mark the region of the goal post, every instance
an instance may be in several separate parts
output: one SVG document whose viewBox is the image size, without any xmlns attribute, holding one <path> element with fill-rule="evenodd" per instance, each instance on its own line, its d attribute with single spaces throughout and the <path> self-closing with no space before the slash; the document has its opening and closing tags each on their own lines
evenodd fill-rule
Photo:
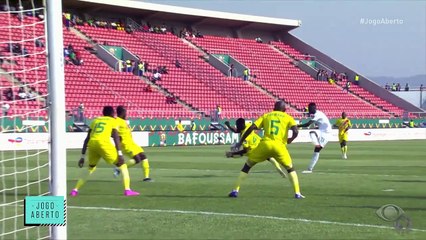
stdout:
<svg viewBox="0 0 426 240">
<path fill-rule="evenodd" d="M 62 1 L 54 0 L 46 0 L 46 24 L 47 36 L 48 60 L 48 82 L 49 96 L 48 101 L 50 125 L 49 129 L 50 133 L 49 139 L 50 147 L 49 157 L 50 167 L 50 191 L 52 196 L 64 196 L 65 201 L 67 194 L 66 167 L 67 157 L 66 159 L 65 136 L 66 130 L 65 121 L 65 91 L 64 68 L 62 14 Z M 51 227 L 51 239 L 67 239 L 67 227 L 66 226 L 55 226 Z"/>
</svg>

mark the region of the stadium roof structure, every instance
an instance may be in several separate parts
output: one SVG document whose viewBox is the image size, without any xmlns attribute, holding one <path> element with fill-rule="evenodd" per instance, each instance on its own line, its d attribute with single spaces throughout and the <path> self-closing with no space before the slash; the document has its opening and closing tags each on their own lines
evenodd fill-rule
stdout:
<svg viewBox="0 0 426 240">
<path fill-rule="evenodd" d="M 185 22 L 195 25 L 217 25 L 232 28 L 248 30 L 257 30 L 277 32 L 288 31 L 301 26 L 301 21 L 297 20 L 266 17 L 232 13 L 206 10 L 192 8 L 182 7 L 132 0 L 63 0 L 64 7 L 73 8 L 77 10 L 89 10 L 99 12 L 113 12 L 125 14 L 130 14 L 134 16 L 142 16 L 145 20 L 155 19 L 159 19 L 171 21 Z"/>
</svg>

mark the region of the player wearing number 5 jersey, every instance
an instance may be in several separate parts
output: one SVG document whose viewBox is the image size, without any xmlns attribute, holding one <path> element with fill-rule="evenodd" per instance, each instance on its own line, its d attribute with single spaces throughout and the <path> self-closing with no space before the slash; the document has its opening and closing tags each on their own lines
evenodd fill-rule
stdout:
<svg viewBox="0 0 426 240">
<path fill-rule="evenodd" d="M 329 140 L 329 136 L 332 130 L 330 121 L 324 113 L 316 109 L 316 103 L 309 103 L 308 108 L 309 113 L 311 118 L 307 123 L 303 124 L 299 124 L 298 127 L 307 127 L 313 124 L 317 124 L 319 131 L 319 135 L 316 131 L 312 131 L 309 133 L 313 144 L 315 145 L 314 152 L 312 157 L 311 162 L 307 170 L 301 172 L 304 173 L 312 173 L 313 170 L 316 164 L 319 159 L 320 152 L 326 145 Z"/>
<path fill-rule="evenodd" d="M 78 163 L 78 167 L 82 168 L 84 164 L 87 147 L 89 150 L 88 156 L 89 162 L 89 166 L 88 171 L 78 181 L 75 187 L 71 192 L 71 196 L 78 196 L 78 190 L 83 186 L 87 179 L 95 170 L 100 158 L 103 158 L 107 163 L 112 164 L 120 168 L 123 177 L 124 191 L 124 195 L 129 196 L 139 195 L 139 193 L 131 190 L 130 187 L 130 179 L 128 170 L 123 158 L 120 148 L 120 141 L 117 129 L 117 123 L 114 117 L 114 108 L 110 106 L 105 106 L 103 109 L 103 117 L 96 118 L 91 124 L 86 138 L 83 145 L 82 155 Z M 111 143 L 111 137 L 113 138 L 114 144 Z"/>
<path fill-rule="evenodd" d="M 248 160 L 243 167 L 237 180 L 235 188 L 229 193 L 229 197 L 237 197 L 239 192 L 240 186 L 242 182 L 247 176 L 250 170 L 253 166 L 270 158 L 274 158 L 277 162 L 285 168 L 289 174 L 290 179 L 293 185 L 295 193 L 295 198 L 305 198 L 300 192 L 299 184 L 297 175 L 293 167 L 292 160 L 288 151 L 286 145 L 289 144 L 297 137 L 298 133 L 294 119 L 285 112 L 285 104 L 282 100 L 275 103 L 273 111 L 263 115 L 254 122 L 245 132 L 238 143 L 236 144 L 235 149 L 239 149 L 250 134 L 256 129 L 264 129 L 264 136 L 256 148 L 252 150 L 248 156 Z M 291 128 L 292 134 L 291 138 L 288 138 L 288 132 Z"/>
</svg>

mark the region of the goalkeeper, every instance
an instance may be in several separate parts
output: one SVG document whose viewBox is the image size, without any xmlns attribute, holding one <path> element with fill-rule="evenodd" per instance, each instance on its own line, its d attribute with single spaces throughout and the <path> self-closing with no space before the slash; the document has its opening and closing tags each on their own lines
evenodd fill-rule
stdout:
<svg viewBox="0 0 426 240">
<path fill-rule="evenodd" d="M 249 134 L 245 140 L 242 145 L 243 149 L 238 151 L 232 151 L 226 152 L 226 157 L 230 158 L 231 157 L 241 157 L 245 155 L 249 156 L 252 150 L 256 148 L 258 145 L 261 139 L 262 138 L 253 131 Z M 236 121 L 236 129 L 230 125 L 230 124 L 227 120 L 225 123 L 229 130 L 235 133 L 239 133 L 241 137 L 247 130 L 250 126 L 246 126 L 245 122 L 247 122 L 242 118 L 238 118 Z M 269 158 L 268 161 L 272 163 L 282 177 L 286 178 L 286 174 L 282 169 L 278 162 L 273 158 Z"/>
</svg>

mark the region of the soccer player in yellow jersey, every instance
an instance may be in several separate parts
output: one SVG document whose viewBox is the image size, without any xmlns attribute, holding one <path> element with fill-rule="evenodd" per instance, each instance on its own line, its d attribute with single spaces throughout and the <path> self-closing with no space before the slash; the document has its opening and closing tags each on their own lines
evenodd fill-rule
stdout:
<svg viewBox="0 0 426 240">
<path fill-rule="evenodd" d="M 340 146 L 341 146 L 342 156 L 343 159 L 347 159 L 347 154 L 348 146 L 347 148 L 348 135 L 348 131 L 352 126 L 351 122 L 347 117 L 347 116 L 346 112 L 342 112 L 342 118 L 339 118 L 336 122 L 334 126 L 337 127 L 338 127 L 339 131 L 339 134 L 338 134 Z"/>
<path fill-rule="evenodd" d="M 253 131 L 247 136 L 247 137 L 243 143 L 242 145 L 243 149 L 239 151 L 233 152 L 235 151 L 226 152 L 226 157 L 242 156 L 245 155 L 249 156 L 252 150 L 256 148 L 258 145 L 261 139 L 261 137 Z M 233 127 L 229 125 L 231 124 L 227 121 L 226 120 L 225 124 L 232 132 L 236 133 L 240 133 L 240 137 L 248 130 L 250 126 L 246 126 L 245 119 L 241 118 L 240 118 L 236 120 L 236 129 Z M 272 163 L 281 176 L 286 177 L 286 175 L 277 161 L 273 158 L 269 158 L 268 161 Z"/>
<path fill-rule="evenodd" d="M 264 129 L 264 136 L 257 147 L 251 151 L 246 162 L 241 171 L 234 188 L 228 195 L 230 197 L 237 197 L 239 192 L 240 186 L 243 181 L 247 176 L 251 168 L 258 163 L 265 161 L 266 159 L 273 158 L 287 170 L 295 192 L 295 198 L 298 199 L 304 198 L 300 191 L 299 183 L 297 175 L 293 167 L 292 160 L 288 151 L 286 145 L 291 143 L 298 135 L 298 130 L 295 122 L 293 118 L 285 112 L 286 109 L 284 101 L 279 101 L 275 103 L 274 109 L 272 112 L 266 113 L 256 120 L 247 130 L 242 136 L 239 142 L 236 144 L 235 149 L 239 149 L 248 136 L 256 129 Z M 288 132 L 291 128 L 292 132 L 292 136 L 288 139 Z"/>
<path fill-rule="evenodd" d="M 131 130 L 126 121 L 126 114 L 127 112 L 124 106 L 118 106 L 116 110 L 117 114 L 117 118 L 116 119 L 118 127 L 118 134 L 120 138 L 121 142 L 120 146 L 124 154 L 131 158 L 126 163 L 128 167 L 132 167 L 140 162 L 143 169 L 144 177 L 143 182 L 151 182 L 152 180 L 150 177 L 150 169 L 149 162 L 142 148 L 133 141 Z M 115 175 L 119 175 L 119 169 L 116 169 Z"/>
<path fill-rule="evenodd" d="M 103 109 L 103 117 L 96 118 L 91 124 L 86 138 L 83 145 L 82 155 L 77 165 L 81 168 L 84 166 L 85 156 L 87 148 L 89 148 L 89 167 L 87 172 L 78 181 L 75 187 L 70 194 L 72 196 L 78 196 L 78 190 L 83 186 L 87 179 L 95 170 L 100 158 L 103 158 L 106 162 L 119 167 L 123 177 L 124 191 L 124 196 L 132 196 L 139 195 L 139 193 L 130 189 L 130 178 L 127 166 L 124 162 L 123 156 L 120 147 L 120 141 L 117 130 L 117 124 L 114 115 L 114 108 L 110 106 L 105 106 Z M 114 144 L 111 143 L 111 137 L 113 138 Z"/>
</svg>

